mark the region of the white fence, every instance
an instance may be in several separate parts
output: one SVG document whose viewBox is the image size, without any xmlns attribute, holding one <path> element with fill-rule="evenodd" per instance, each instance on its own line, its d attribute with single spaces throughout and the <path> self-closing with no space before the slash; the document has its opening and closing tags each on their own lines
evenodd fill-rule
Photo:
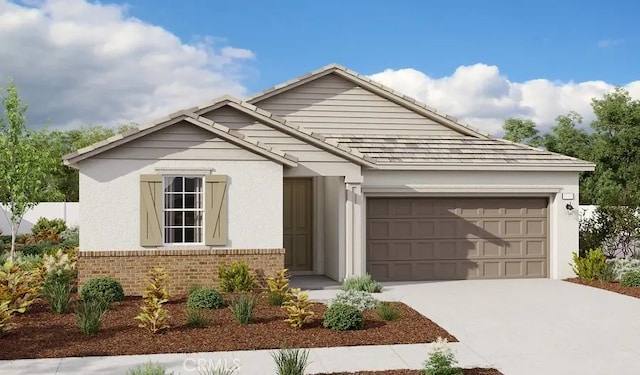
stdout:
<svg viewBox="0 0 640 375">
<path fill-rule="evenodd" d="M 68 226 L 79 226 L 79 202 L 42 202 L 31 210 L 27 211 L 19 228 L 17 233 L 30 233 L 32 228 L 41 216 L 49 219 L 59 218 L 64 219 Z M 8 216 L 6 210 L 0 206 L 0 208 L 3 212 L 0 216 L 0 229 L 3 235 L 10 235 L 10 226 L 6 216 Z"/>
</svg>

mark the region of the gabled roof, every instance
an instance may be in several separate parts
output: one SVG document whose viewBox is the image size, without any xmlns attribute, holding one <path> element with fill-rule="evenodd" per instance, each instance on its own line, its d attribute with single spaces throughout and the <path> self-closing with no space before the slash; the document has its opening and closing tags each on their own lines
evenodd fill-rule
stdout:
<svg viewBox="0 0 640 375">
<path fill-rule="evenodd" d="M 212 133 L 216 136 L 228 142 L 287 166 L 294 167 L 298 165 L 298 160 L 295 156 L 288 154 L 264 144 L 228 128 L 209 119 L 196 115 L 188 110 L 176 112 L 166 117 L 157 120 L 143 127 L 119 134 L 102 141 L 63 156 L 63 161 L 65 165 L 76 167 L 78 162 L 94 156 L 162 129 L 174 124 L 184 121 L 188 122 Z"/>
<path fill-rule="evenodd" d="M 438 169 L 453 168 L 459 170 L 470 169 L 474 170 L 489 169 L 524 170 L 566 170 L 585 171 L 594 169 L 594 164 L 563 155 L 500 139 L 481 139 L 473 137 L 420 136 L 368 135 L 326 135 L 327 138 L 348 146 L 374 159 L 379 169 Z"/>
<path fill-rule="evenodd" d="M 315 80 L 330 74 L 334 74 L 399 105 L 426 117 L 465 135 L 481 138 L 495 138 L 490 135 L 482 132 L 468 125 L 460 123 L 455 117 L 440 112 L 410 97 L 381 84 L 371 79 L 345 67 L 337 64 L 331 64 L 283 83 L 258 93 L 246 99 L 246 101 L 252 104 L 258 104 L 259 102 L 281 93 Z"/>
</svg>

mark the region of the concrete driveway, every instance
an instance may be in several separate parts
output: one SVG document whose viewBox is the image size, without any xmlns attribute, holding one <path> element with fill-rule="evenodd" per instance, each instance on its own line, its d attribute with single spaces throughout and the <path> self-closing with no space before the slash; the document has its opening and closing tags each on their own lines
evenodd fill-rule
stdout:
<svg viewBox="0 0 640 375">
<path fill-rule="evenodd" d="M 574 374 L 586 375 L 618 374 L 640 374 L 640 299 L 557 280 L 536 279 L 532 280 L 494 280 L 460 281 L 402 284 L 385 284 L 383 299 L 403 301 L 442 326 L 473 351 L 507 375 Z"/>
</svg>

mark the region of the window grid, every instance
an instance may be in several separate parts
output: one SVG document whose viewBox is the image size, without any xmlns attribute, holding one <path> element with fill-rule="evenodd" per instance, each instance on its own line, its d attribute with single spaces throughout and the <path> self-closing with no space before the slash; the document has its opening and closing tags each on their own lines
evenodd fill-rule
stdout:
<svg viewBox="0 0 640 375">
<path fill-rule="evenodd" d="M 163 242 L 168 245 L 177 244 L 203 244 L 204 234 L 204 194 L 203 190 L 204 184 L 203 177 L 199 176 L 164 176 L 163 203 Z"/>
</svg>

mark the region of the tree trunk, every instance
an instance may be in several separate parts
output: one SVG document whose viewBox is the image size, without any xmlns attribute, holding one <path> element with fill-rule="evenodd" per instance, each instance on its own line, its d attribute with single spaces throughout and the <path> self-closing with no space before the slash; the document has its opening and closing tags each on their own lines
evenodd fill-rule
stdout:
<svg viewBox="0 0 640 375">
<path fill-rule="evenodd" d="M 15 260 L 15 248 L 16 236 L 17 228 L 15 224 L 16 223 L 11 222 L 10 224 L 11 228 L 11 242 L 10 259 L 13 263 Z"/>
</svg>

